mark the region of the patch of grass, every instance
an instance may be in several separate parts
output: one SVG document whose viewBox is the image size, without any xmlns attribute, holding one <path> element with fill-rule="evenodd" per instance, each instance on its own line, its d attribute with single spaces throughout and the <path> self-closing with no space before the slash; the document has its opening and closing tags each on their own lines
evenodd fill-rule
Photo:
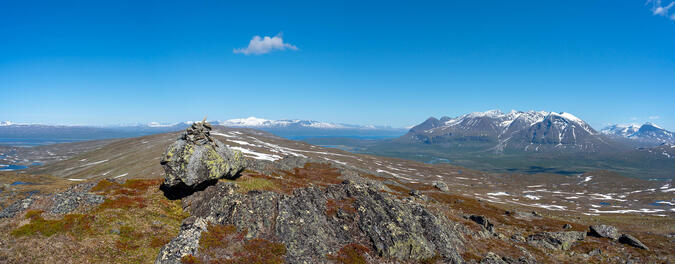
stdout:
<svg viewBox="0 0 675 264">
<path fill-rule="evenodd" d="M 240 188 L 239 190 L 244 193 L 255 190 L 264 191 L 271 191 L 279 189 L 274 182 L 268 179 L 263 178 L 245 177 L 241 177 L 235 181 Z"/>
<path fill-rule="evenodd" d="M 143 197 L 138 197 L 121 196 L 111 199 L 107 199 L 100 205 L 99 209 L 122 209 L 139 208 L 143 208 L 147 206 L 146 201 Z"/>
<path fill-rule="evenodd" d="M 332 257 L 330 254 L 327 258 L 341 264 L 368 264 L 364 255 L 370 253 L 370 249 L 368 247 L 358 244 L 348 244 L 340 249 L 337 255 Z"/>
<path fill-rule="evenodd" d="M 124 251 L 128 251 L 137 249 L 141 246 L 140 241 L 141 243 L 144 236 L 144 234 L 135 230 L 132 226 L 126 225 L 119 228 L 120 233 L 119 236 L 115 243 L 115 247 L 120 250 Z"/>
<path fill-rule="evenodd" d="M 211 249 L 218 248 L 226 248 L 228 245 L 229 236 L 236 234 L 237 230 L 235 226 L 231 225 L 215 225 L 209 224 L 206 232 L 203 232 L 199 241 L 200 251 L 207 251 Z"/>
<path fill-rule="evenodd" d="M 233 263 L 244 263 L 261 264 L 265 263 L 272 264 L 279 264 L 284 263 L 286 248 L 284 244 L 269 241 L 264 239 L 257 238 L 246 241 L 243 247 L 244 251 L 239 253 Z"/>
<path fill-rule="evenodd" d="M 186 255 L 181 258 L 181 263 L 188 264 L 198 264 L 203 263 L 201 260 L 196 257 L 192 255 Z"/>
<path fill-rule="evenodd" d="M 78 237 L 86 233 L 89 233 L 91 229 L 91 225 L 94 219 L 94 216 L 78 214 L 73 214 L 65 215 L 62 219 L 54 220 L 47 220 L 43 218 L 35 211 L 33 211 L 30 216 L 31 222 L 20 227 L 11 232 L 14 237 L 31 236 L 39 234 L 50 238 L 53 235 L 67 233 Z"/>
<path fill-rule="evenodd" d="M 441 257 L 438 255 L 434 255 L 433 257 L 422 259 L 420 261 L 421 264 L 433 264 L 437 263 L 441 261 Z"/>
<path fill-rule="evenodd" d="M 103 192 L 107 193 L 113 190 L 119 189 L 121 186 L 121 184 L 114 182 L 113 182 L 106 180 L 101 180 L 89 191 L 96 192 Z"/>
<path fill-rule="evenodd" d="M 154 179 L 150 180 L 144 179 L 128 179 L 122 186 L 126 188 L 142 191 L 146 191 L 151 187 L 155 187 L 159 186 L 162 182 L 162 180 L 160 179 Z"/>
<path fill-rule="evenodd" d="M 41 214 L 45 211 L 39 210 L 28 210 L 25 215 L 26 220 L 27 219 L 31 219 L 39 217 L 41 217 Z"/>
</svg>

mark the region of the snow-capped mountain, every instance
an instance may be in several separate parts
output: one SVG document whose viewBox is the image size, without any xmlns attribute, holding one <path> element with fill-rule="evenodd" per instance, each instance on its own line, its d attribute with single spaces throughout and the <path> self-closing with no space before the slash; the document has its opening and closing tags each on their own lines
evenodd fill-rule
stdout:
<svg viewBox="0 0 675 264">
<path fill-rule="evenodd" d="M 215 124 L 232 127 L 264 128 L 279 127 L 305 127 L 309 128 L 332 129 L 360 128 L 363 129 L 371 129 L 373 126 L 363 126 L 339 124 L 305 120 L 271 120 L 253 117 L 237 119 L 231 119 L 223 121 L 215 121 Z"/>
<path fill-rule="evenodd" d="M 561 113 L 541 111 L 513 111 L 506 113 L 496 110 L 470 113 L 455 118 L 443 117 L 439 120 L 432 117 L 419 125 L 414 127 L 401 139 L 405 141 L 414 143 L 439 144 L 460 148 L 473 147 L 486 148 L 500 152 L 510 149 L 524 151 L 564 150 L 569 151 L 596 151 L 610 147 L 602 135 L 581 119 L 569 113 L 561 112 Z"/>
<path fill-rule="evenodd" d="M 625 125 L 621 124 L 617 124 L 609 126 L 608 126 L 602 129 L 600 132 L 607 135 L 624 137 L 628 137 L 636 132 L 640 129 L 640 126 L 636 124 L 629 124 Z"/>
<path fill-rule="evenodd" d="M 295 138 L 328 136 L 351 137 L 396 137 L 405 133 L 406 129 L 402 128 L 395 128 L 382 126 L 341 124 L 308 120 L 301 120 L 297 119 L 291 120 L 271 120 L 254 117 L 248 117 L 250 118 L 232 119 L 221 121 L 211 121 L 215 124 L 230 127 L 241 127 L 258 129 L 272 133 L 282 137 Z"/>
<path fill-rule="evenodd" d="M 634 125 L 614 125 L 603 128 L 602 133 L 616 137 L 630 139 L 642 143 L 656 145 L 664 143 L 675 144 L 675 134 L 652 123 L 648 122 L 640 126 Z"/>
</svg>

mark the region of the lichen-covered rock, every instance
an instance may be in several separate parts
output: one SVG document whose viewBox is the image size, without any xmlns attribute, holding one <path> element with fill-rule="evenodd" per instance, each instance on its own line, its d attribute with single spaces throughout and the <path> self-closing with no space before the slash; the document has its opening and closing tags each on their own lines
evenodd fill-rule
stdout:
<svg viewBox="0 0 675 264">
<path fill-rule="evenodd" d="M 619 242 L 625 244 L 635 247 L 643 249 L 648 250 L 649 248 L 636 238 L 628 234 L 622 234 L 618 239 Z"/>
<path fill-rule="evenodd" d="M 590 225 L 590 230 L 589 235 L 595 236 L 598 237 L 602 237 L 609 238 L 613 240 L 617 240 L 619 237 L 619 233 L 616 227 L 609 225 L 592 225 L 591 227 Z"/>
<path fill-rule="evenodd" d="M 160 163 L 162 164 L 166 172 L 164 185 L 167 187 L 175 187 L 183 184 L 187 187 L 194 187 L 205 182 L 222 178 L 232 178 L 237 176 L 246 166 L 246 162 L 243 154 L 239 151 L 231 149 L 220 142 L 210 137 L 210 125 L 203 123 L 195 123 L 175 142 L 167 148 Z"/>
<path fill-rule="evenodd" d="M 347 245 L 354 244 L 364 245 L 383 257 L 411 261 L 417 261 L 440 256 L 446 263 L 462 263 L 458 250 L 463 244 L 458 225 L 451 222 L 444 217 L 438 217 L 422 205 L 409 201 L 401 201 L 368 185 L 355 184 L 347 181 L 343 184 L 330 185 L 324 188 L 312 187 L 297 189 L 290 195 L 264 191 L 252 191 L 245 194 L 240 192 L 237 184 L 219 181 L 215 184 L 184 198 L 183 203 L 185 208 L 192 216 L 205 219 L 209 223 L 235 226 L 240 230 L 247 230 L 247 238 L 259 237 L 270 238 L 286 246 L 286 263 L 323 263 L 327 261 L 326 256 L 334 254 Z M 193 253 L 187 250 L 176 253 L 167 253 L 171 246 L 167 245 L 158 258 L 158 263 L 173 263 L 183 255 Z M 195 229 L 182 229 L 180 235 L 169 244 L 175 244 L 186 239 L 186 232 L 194 232 Z"/>
<path fill-rule="evenodd" d="M 569 250 L 574 243 L 574 242 L 584 240 L 586 236 L 586 232 L 574 231 L 564 231 L 562 232 L 544 232 L 531 235 L 527 239 L 528 243 L 534 246 L 550 249 L 557 250 Z"/>
</svg>

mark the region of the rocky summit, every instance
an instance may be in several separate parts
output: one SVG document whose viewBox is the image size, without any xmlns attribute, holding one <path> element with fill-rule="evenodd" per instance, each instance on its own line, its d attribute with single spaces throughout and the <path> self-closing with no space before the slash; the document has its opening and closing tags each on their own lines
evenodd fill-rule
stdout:
<svg viewBox="0 0 675 264">
<path fill-rule="evenodd" d="M 235 177 L 244 169 L 246 162 L 241 152 L 230 148 L 226 146 L 210 136 L 211 125 L 205 121 L 192 124 L 182 135 L 182 136 L 166 149 L 161 161 L 166 173 L 164 185 L 169 188 L 180 187 L 194 188 L 199 184 L 212 180 L 216 180 L 222 178 L 231 178 Z"/>
</svg>

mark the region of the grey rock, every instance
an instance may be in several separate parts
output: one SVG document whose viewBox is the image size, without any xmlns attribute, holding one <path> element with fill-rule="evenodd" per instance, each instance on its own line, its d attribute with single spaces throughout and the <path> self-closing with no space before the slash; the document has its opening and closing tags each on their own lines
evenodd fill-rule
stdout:
<svg viewBox="0 0 675 264">
<path fill-rule="evenodd" d="M 619 242 L 625 244 L 635 247 L 643 249 L 648 250 L 649 248 L 636 238 L 628 234 L 623 234 L 618 238 Z"/>
<path fill-rule="evenodd" d="M 572 229 L 572 225 L 568 224 L 565 224 L 563 227 L 563 229 Z"/>
<path fill-rule="evenodd" d="M 609 225 L 592 225 L 591 227 L 590 225 L 590 230 L 589 235 L 599 237 L 611 238 L 609 239 L 615 240 L 619 238 L 619 233 L 616 227 Z"/>
<path fill-rule="evenodd" d="M 560 232 L 543 232 L 528 236 L 527 240 L 529 244 L 540 247 L 549 249 L 558 250 L 569 250 L 574 242 L 584 240 L 586 236 L 586 232 L 574 231 L 564 231 Z"/>
<path fill-rule="evenodd" d="M 445 182 L 441 181 L 435 181 L 433 184 L 434 187 L 444 192 L 450 191 L 448 186 Z"/>
<path fill-rule="evenodd" d="M 120 234 L 120 230 L 117 228 L 113 228 L 108 232 L 111 234 L 119 235 Z"/>
<path fill-rule="evenodd" d="M 162 164 L 165 170 L 165 180 L 163 186 L 167 188 L 176 188 L 178 187 L 191 189 L 201 185 L 203 183 L 223 178 L 235 178 L 246 166 L 246 161 L 242 153 L 239 151 L 231 149 L 220 142 L 210 137 L 210 126 L 206 122 L 194 124 L 180 138 L 167 148 L 160 163 Z"/>
<path fill-rule="evenodd" d="M 23 199 L 15 202 L 0 211 L 0 218 L 9 218 L 13 217 L 29 208 L 30 206 L 34 201 L 34 199 L 30 197 Z"/>
</svg>

